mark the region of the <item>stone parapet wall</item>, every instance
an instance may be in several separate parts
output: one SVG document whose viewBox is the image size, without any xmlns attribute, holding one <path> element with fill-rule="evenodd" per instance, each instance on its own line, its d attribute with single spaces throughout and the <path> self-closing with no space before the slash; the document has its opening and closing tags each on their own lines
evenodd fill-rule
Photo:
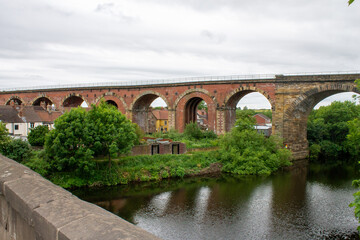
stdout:
<svg viewBox="0 0 360 240">
<path fill-rule="evenodd" d="M 0 155 L 0 240 L 64 240 L 87 239 L 95 240 L 138 239 L 160 239 L 153 235 L 133 225 L 113 214 L 95 205 L 82 201 L 64 189 L 53 184 L 28 168 L 12 160 Z"/>
</svg>

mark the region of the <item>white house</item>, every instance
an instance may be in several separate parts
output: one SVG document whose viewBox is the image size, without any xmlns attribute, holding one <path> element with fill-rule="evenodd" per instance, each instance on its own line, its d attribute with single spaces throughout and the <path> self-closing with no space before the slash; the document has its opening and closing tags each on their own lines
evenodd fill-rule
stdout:
<svg viewBox="0 0 360 240">
<path fill-rule="evenodd" d="M 18 112 L 16 108 L 18 107 L 21 108 L 18 105 L 13 107 L 11 106 L 0 106 L 0 121 L 6 124 L 6 127 L 10 133 L 8 134 L 17 138 L 21 138 L 23 136 L 27 136 L 27 132 L 26 123 L 18 116 Z"/>
<path fill-rule="evenodd" d="M 62 113 L 58 111 L 54 111 L 51 109 L 46 109 L 41 106 L 29 106 L 15 105 L 11 106 L 7 105 L 8 106 L 0 106 L 0 121 L 5 122 L 10 135 L 14 136 L 16 138 L 21 138 L 26 139 L 31 129 L 36 127 L 40 125 L 45 125 L 49 126 L 49 130 L 53 128 L 54 120 L 59 117 Z"/>
</svg>

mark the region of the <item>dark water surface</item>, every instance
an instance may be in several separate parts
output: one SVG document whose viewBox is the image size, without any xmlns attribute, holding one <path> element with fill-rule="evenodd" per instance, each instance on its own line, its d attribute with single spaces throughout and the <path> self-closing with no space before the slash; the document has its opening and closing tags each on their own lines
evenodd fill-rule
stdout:
<svg viewBox="0 0 360 240">
<path fill-rule="evenodd" d="M 358 239 L 356 234 L 357 222 L 354 217 L 353 210 L 347 206 L 353 199 L 352 194 L 357 191 L 351 184 L 352 179 L 359 177 L 356 171 L 350 167 L 346 169 L 337 167 L 332 169 L 316 166 L 310 166 L 266 177 L 237 177 L 224 175 L 214 178 L 196 178 L 180 180 L 172 180 L 153 183 L 137 184 L 107 188 L 85 189 L 74 191 L 76 195 L 85 200 L 96 204 L 164 239 L 286 239 Z"/>
</svg>

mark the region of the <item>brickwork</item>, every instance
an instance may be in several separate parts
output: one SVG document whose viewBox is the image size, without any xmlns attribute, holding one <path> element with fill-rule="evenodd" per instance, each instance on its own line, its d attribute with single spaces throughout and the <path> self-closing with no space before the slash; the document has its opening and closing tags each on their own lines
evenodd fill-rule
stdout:
<svg viewBox="0 0 360 240">
<path fill-rule="evenodd" d="M 177 154 L 182 154 L 186 153 L 186 146 L 184 143 L 178 142 L 172 142 L 168 143 L 158 143 L 142 145 L 134 146 L 132 149 L 131 154 L 132 156 L 141 155 L 151 155 L 152 153 L 151 148 L 152 150 L 152 145 L 158 145 L 159 147 L 159 154 L 173 154 L 172 150 L 172 146 L 175 145 L 179 145 L 179 153 Z"/>
<path fill-rule="evenodd" d="M 252 92 L 259 92 L 267 98 L 272 106 L 273 116 L 273 133 L 283 136 L 285 141 L 293 152 L 296 158 L 307 155 L 308 144 L 306 138 L 307 118 L 309 113 L 317 103 L 326 97 L 341 92 L 358 92 L 354 85 L 354 80 L 360 78 L 360 74 L 336 74 L 331 75 L 316 75 L 288 76 L 278 75 L 272 79 L 231 80 L 204 82 L 169 84 L 139 86 L 133 87 L 100 87 L 69 89 L 37 90 L 0 93 L 0 105 L 9 104 L 11 100 L 27 105 L 31 105 L 41 97 L 46 97 L 59 109 L 64 109 L 64 100 L 74 96 L 81 97 L 88 105 L 97 104 L 103 99 L 115 102 L 121 112 L 125 112 L 126 116 L 146 130 L 147 126 L 147 115 L 151 102 L 158 97 L 162 98 L 167 105 L 169 112 L 169 129 L 174 128 L 182 132 L 187 121 L 196 119 L 195 109 L 200 100 L 204 100 L 209 108 L 208 117 L 209 129 L 214 131 L 218 134 L 222 134 L 231 129 L 235 121 L 236 104 L 244 96 Z"/>
</svg>

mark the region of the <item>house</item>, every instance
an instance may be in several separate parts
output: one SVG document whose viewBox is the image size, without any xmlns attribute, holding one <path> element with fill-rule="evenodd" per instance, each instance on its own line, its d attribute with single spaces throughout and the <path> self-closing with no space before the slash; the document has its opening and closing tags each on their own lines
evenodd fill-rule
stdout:
<svg viewBox="0 0 360 240">
<path fill-rule="evenodd" d="M 54 126 L 54 120 L 61 116 L 62 112 L 52 110 L 51 106 L 47 106 L 47 110 L 42 106 L 33 106 L 13 105 L 11 106 L 7 105 L 5 106 L 0 106 L 0 120 L 5 123 L 8 130 L 9 130 L 9 134 L 17 138 L 21 138 L 26 139 L 31 129 L 36 127 L 40 125 L 47 125 L 51 130 Z"/>
<path fill-rule="evenodd" d="M 199 125 L 201 129 L 206 130 L 208 129 L 208 115 L 205 109 L 201 109 L 203 110 L 197 110 L 197 116 L 196 121 L 198 125 Z"/>
<path fill-rule="evenodd" d="M 264 135 L 268 137 L 271 136 L 272 132 L 272 126 L 271 119 L 265 115 L 260 113 L 258 114 L 256 114 L 253 116 L 256 120 L 256 125 L 254 126 L 258 133 L 264 134 Z"/>
<path fill-rule="evenodd" d="M 261 126 L 268 125 L 266 124 L 271 124 L 271 119 L 265 115 L 260 113 L 258 114 L 256 114 L 253 116 L 256 120 L 256 125 Z"/>
<path fill-rule="evenodd" d="M 26 124 L 18 115 L 18 109 L 20 109 L 20 105 L 10 106 L 6 105 L 8 106 L 0 106 L 0 121 L 5 124 L 9 132 L 9 135 L 13 136 L 17 138 L 21 138 L 23 136 L 27 136 L 27 133 Z"/>
<path fill-rule="evenodd" d="M 152 110 L 152 114 L 153 114 L 156 120 L 155 125 L 155 131 L 157 132 L 161 131 L 162 132 L 166 132 L 169 130 L 168 119 L 168 110 L 164 108 L 160 108 L 162 109 L 158 109 Z"/>
</svg>

